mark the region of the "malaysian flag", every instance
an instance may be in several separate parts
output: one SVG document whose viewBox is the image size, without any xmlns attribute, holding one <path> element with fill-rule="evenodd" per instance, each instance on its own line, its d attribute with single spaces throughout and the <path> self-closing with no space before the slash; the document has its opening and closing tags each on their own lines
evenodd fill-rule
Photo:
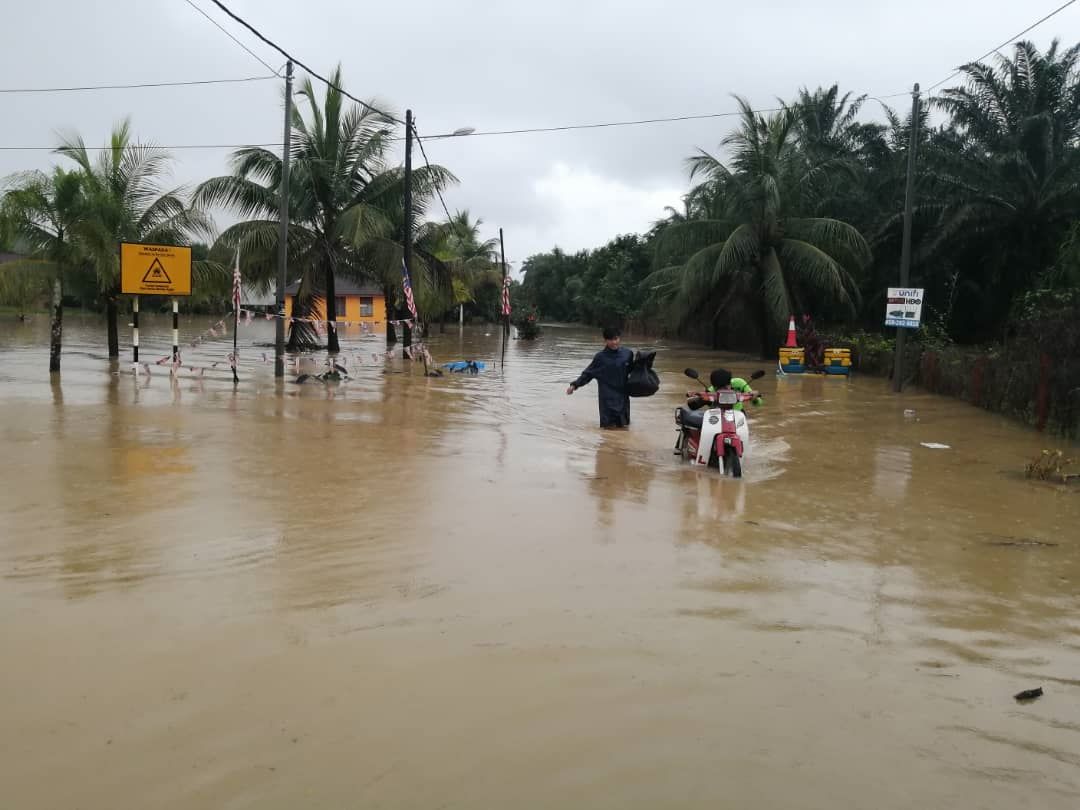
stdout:
<svg viewBox="0 0 1080 810">
<path fill-rule="evenodd" d="M 236 250 L 233 278 L 232 299 L 234 309 L 234 313 L 239 317 L 242 293 L 242 284 L 239 260 L 239 249 Z"/>
<path fill-rule="evenodd" d="M 509 275 L 505 275 L 503 280 L 502 303 L 502 315 L 508 317 L 511 315 L 510 291 L 511 281 Z"/>
<path fill-rule="evenodd" d="M 413 318 L 417 318 L 417 311 L 408 268 L 403 258 L 402 265 L 402 283 L 407 307 Z"/>
</svg>

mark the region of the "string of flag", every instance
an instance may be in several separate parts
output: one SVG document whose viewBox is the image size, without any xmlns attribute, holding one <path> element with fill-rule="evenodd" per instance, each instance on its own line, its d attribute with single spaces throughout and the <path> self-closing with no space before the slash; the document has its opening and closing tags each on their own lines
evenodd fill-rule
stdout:
<svg viewBox="0 0 1080 810">
<path fill-rule="evenodd" d="M 133 363 L 131 367 L 132 374 L 143 374 L 149 377 L 153 376 L 152 368 L 166 367 L 171 376 L 179 375 L 180 369 L 185 369 L 191 372 L 190 378 L 200 378 L 218 368 L 239 368 L 239 356 L 229 352 L 223 360 L 215 361 L 209 364 L 201 363 L 193 364 L 185 363 L 183 359 L 174 360 L 171 352 L 150 363 Z M 370 365 L 378 365 L 394 359 L 397 353 L 393 348 L 386 351 L 372 352 L 367 355 L 357 353 L 351 355 L 339 354 L 323 363 L 327 367 L 339 366 L 347 369 L 350 362 L 356 367 L 368 365 L 367 357 L 370 356 Z M 416 363 L 427 361 L 428 365 L 434 366 L 431 352 L 424 343 L 415 343 L 403 350 L 407 360 Z M 299 354 L 285 359 L 286 364 L 292 367 L 293 372 L 298 374 L 305 361 Z M 265 364 L 274 362 L 273 354 L 262 352 L 250 364 Z"/>
<path fill-rule="evenodd" d="M 359 321 L 318 319 L 314 318 L 283 316 L 273 312 L 258 312 L 242 308 L 240 312 L 244 319 L 244 324 L 250 324 L 257 317 L 261 317 L 268 321 L 281 317 L 285 317 L 289 322 L 310 324 L 328 328 L 333 328 L 357 326 L 369 330 L 375 326 L 385 324 L 415 328 L 419 321 L 415 318 L 383 320 L 379 319 L 364 319 Z"/>
<path fill-rule="evenodd" d="M 239 356 L 230 351 L 220 360 L 189 363 L 180 358 L 174 359 L 171 350 L 153 362 L 140 362 L 131 366 L 132 373 L 153 376 L 152 368 L 168 368 L 170 375 L 176 375 L 183 369 L 192 372 L 191 377 L 200 378 L 208 372 L 221 368 L 235 370 L 240 367 Z M 384 364 L 398 355 L 396 348 L 364 354 L 358 352 L 337 355 L 324 361 L 324 365 L 332 368 L 335 364 L 346 370 L 350 363 L 355 367 Z M 428 365 L 434 366 L 434 361 L 427 345 L 421 341 L 402 349 L 405 359 L 418 363 L 426 361 Z M 299 373 L 305 364 L 312 362 L 312 358 L 299 355 L 285 357 L 288 368 L 295 373 Z M 246 365 L 251 366 L 274 363 L 274 354 L 262 350 Z M 193 347 L 206 343 L 217 346 L 218 342 L 201 337 L 190 343 Z M 207 334 L 211 332 L 220 337 L 227 337 L 227 332 L 212 328 Z M 222 327 L 220 321 L 215 327 Z"/>
</svg>

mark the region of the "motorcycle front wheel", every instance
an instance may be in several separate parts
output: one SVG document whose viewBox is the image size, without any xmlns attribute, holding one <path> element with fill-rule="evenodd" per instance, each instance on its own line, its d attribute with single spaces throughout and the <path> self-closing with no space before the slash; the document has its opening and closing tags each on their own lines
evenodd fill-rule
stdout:
<svg viewBox="0 0 1080 810">
<path fill-rule="evenodd" d="M 734 478 L 742 478 L 741 460 L 735 448 L 729 446 L 725 448 L 723 469 L 725 475 L 730 475 Z"/>
</svg>

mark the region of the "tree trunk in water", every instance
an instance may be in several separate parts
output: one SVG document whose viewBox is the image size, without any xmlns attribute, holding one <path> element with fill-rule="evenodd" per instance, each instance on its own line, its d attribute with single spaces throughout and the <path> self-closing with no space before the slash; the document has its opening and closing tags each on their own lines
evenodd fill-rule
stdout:
<svg viewBox="0 0 1080 810">
<path fill-rule="evenodd" d="M 340 352 L 339 342 L 336 323 L 336 285 L 332 265 L 328 264 L 325 275 L 326 312 L 327 328 L 327 349 L 330 354 L 336 354 Z"/>
<path fill-rule="evenodd" d="M 115 295 L 110 294 L 106 303 L 107 331 L 108 353 L 109 358 L 119 358 L 118 330 L 118 303 Z"/>
<path fill-rule="evenodd" d="M 761 358 L 766 361 L 772 357 L 776 357 L 776 346 L 774 345 L 773 334 L 770 316 L 767 306 L 762 301 L 761 310 Z"/>
<path fill-rule="evenodd" d="M 303 301 L 296 295 L 294 302 L 291 316 L 293 320 L 288 326 L 289 330 L 288 339 L 285 349 L 287 353 L 294 354 L 304 351 L 319 348 L 318 336 L 312 324 L 304 321 L 311 316 L 312 310 L 309 299 Z"/>
<path fill-rule="evenodd" d="M 446 320 L 447 322 L 446 312 L 444 312 L 440 318 L 439 327 L 439 334 L 445 334 L 446 330 Z"/>
<path fill-rule="evenodd" d="M 395 328 L 391 321 L 393 317 L 391 306 L 391 291 L 388 286 L 384 286 L 383 290 L 387 322 L 386 325 L 386 347 L 391 347 L 397 343 L 397 337 Z"/>
<path fill-rule="evenodd" d="M 285 348 L 286 353 L 293 354 L 297 353 L 300 349 L 300 338 L 298 324 L 291 324 L 289 331 L 289 336 Z M 294 307 L 294 317 L 299 317 L 296 313 L 296 307 Z"/>
<path fill-rule="evenodd" d="M 51 333 L 49 373 L 59 373 L 61 366 L 62 329 L 62 284 L 59 275 L 54 281 L 53 287 Z"/>
</svg>

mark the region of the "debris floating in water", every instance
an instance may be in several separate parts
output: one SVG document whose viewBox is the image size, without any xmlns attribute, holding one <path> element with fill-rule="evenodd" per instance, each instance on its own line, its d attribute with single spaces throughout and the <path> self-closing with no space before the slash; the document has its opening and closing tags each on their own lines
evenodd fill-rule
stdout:
<svg viewBox="0 0 1080 810">
<path fill-rule="evenodd" d="M 1075 460 L 1066 457 L 1061 450 L 1044 450 L 1033 461 L 1026 465 L 1025 471 L 1027 478 L 1036 478 L 1040 480 L 1056 480 L 1063 484 L 1068 482 L 1072 479 L 1080 479 L 1080 472 L 1070 472 L 1069 468 L 1076 464 Z"/>
<path fill-rule="evenodd" d="M 921 442 L 921 446 L 931 449 L 951 449 L 950 445 L 934 442 Z"/>
<path fill-rule="evenodd" d="M 1019 702 L 1027 702 L 1035 700 L 1043 695 L 1043 689 L 1039 687 L 1032 689 L 1024 690 L 1014 695 L 1014 699 Z"/>
<path fill-rule="evenodd" d="M 1050 542 L 1028 538 L 1019 538 L 994 535 L 996 539 L 984 541 L 985 545 L 1001 547 L 1035 548 L 1044 547 L 1057 547 L 1059 543 Z"/>
<path fill-rule="evenodd" d="M 453 373 L 477 373 L 486 367 L 485 363 L 481 361 L 467 360 L 469 361 L 456 361 L 443 364 L 443 368 L 447 369 Z"/>
</svg>

